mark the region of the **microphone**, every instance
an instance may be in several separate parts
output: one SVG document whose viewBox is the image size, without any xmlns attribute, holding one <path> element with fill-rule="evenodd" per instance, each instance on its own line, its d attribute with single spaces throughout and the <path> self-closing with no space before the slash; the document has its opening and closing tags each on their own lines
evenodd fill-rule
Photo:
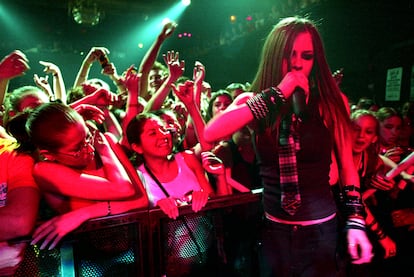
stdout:
<svg viewBox="0 0 414 277">
<path fill-rule="evenodd" d="M 292 95 L 292 106 L 294 114 L 296 115 L 300 122 L 301 121 L 303 120 L 305 116 L 306 104 L 306 98 L 305 91 L 300 87 L 296 87 Z"/>
</svg>

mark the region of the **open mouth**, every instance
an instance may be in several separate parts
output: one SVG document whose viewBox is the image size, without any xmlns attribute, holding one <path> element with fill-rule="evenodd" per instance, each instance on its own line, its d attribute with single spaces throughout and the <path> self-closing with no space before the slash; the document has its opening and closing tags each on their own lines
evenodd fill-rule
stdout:
<svg viewBox="0 0 414 277">
<path fill-rule="evenodd" d="M 160 147 L 169 147 L 169 139 L 166 138 L 166 139 L 161 140 L 160 143 L 159 142 L 157 146 Z"/>
</svg>

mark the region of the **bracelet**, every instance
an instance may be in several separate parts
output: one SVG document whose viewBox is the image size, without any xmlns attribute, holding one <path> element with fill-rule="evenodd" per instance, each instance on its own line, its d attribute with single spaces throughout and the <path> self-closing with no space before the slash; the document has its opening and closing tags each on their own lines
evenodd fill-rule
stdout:
<svg viewBox="0 0 414 277">
<path fill-rule="evenodd" d="M 378 240 L 382 240 L 382 239 L 386 238 L 386 235 L 382 229 L 381 228 L 379 229 L 375 232 L 374 232 Z"/>
<path fill-rule="evenodd" d="M 280 108 L 282 104 L 286 103 L 286 99 L 280 89 L 276 87 L 272 87 L 267 89 L 256 95 L 250 98 L 246 103 L 248 107 L 251 111 L 255 119 L 259 120 L 264 119 L 273 118 L 275 112 Z"/>
<path fill-rule="evenodd" d="M 365 223 L 364 220 L 357 219 L 359 220 L 352 219 L 348 219 L 346 222 L 345 230 L 354 229 L 358 229 L 364 231 L 366 231 Z"/>
<path fill-rule="evenodd" d="M 343 187 L 343 213 L 349 218 L 353 218 L 364 219 L 365 217 L 365 208 L 362 202 L 361 196 L 360 193 L 360 188 L 355 186 L 356 185 L 347 185 Z M 357 192 L 357 195 L 351 195 L 352 192 Z"/>
<path fill-rule="evenodd" d="M 360 188 L 355 186 L 356 185 L 347 185 L 343 187 L 344 193 L 348 194 L 350 192 L 355 191 L 359 193 L 360 193 Z"/>
<path fill-rule="evenodd" d="M 372 228 L 376 223 L 377 225 L 377 222 L 375 218 L 372 220 L 372 222 L 366 224 L 367 227 Z"/>
<path fill-rule="evenodd" d="M 107 201 L 107 215 L 105 216 L 110 216 L 111 214 L 111 208 L 110 201 Z"/>
<path fill-rule="evenodd" d="M 281 90 L 277 87 L 272 87 L 271 90 L 273 90 L 281 100 L 284 103 L 288 102 L 287 101 L 284 95 Z M 265 92 L 268 90 L 263 91 Z"/>
<path fill-rule="evenodd" d="M 386 235 L 383 230 L 378 223 L 374 220 L 376 222 L 369 225 L 368 225 L 371 229 L 371 230 L 375 235 L 378 240 L 381 240 L 385 238 L 386 236 Z M 376 228 L 374 228 L 374 226 L 376 223 Z"/>
</svg>

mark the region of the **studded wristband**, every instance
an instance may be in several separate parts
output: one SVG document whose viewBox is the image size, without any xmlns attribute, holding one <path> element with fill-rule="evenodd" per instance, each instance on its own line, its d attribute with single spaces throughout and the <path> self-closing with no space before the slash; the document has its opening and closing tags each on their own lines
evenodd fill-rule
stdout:
<svg viewBox="0 0 414 277">
<path fill-rule="evenodd" d="M 253 115 L 255 119 L 259 120 L 264 119 L 272 118 L 274 115 L 285 102 L 286 104 L 286 99 L 280 89 L 276 87 L 272 87 L 265 90 L 249 99 L 246 103 Z"/>
</svg>

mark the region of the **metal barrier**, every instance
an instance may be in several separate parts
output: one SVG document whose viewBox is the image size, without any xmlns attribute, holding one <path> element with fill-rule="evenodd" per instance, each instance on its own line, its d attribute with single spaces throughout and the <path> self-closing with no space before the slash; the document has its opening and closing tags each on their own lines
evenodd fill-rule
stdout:
<svg viewBox="0 0 414 277">
<path fill-rule="evenodd" d="M 25 258 L 15 277 L 40 276 L 84 277 L 89 276 L 214 276 L 222 275 L 231 276 L 257 276 L 258 264 L 255 251 L 257 228 L 262 216 L 261 205 L 261 190 L 250 193 L 243 193 L 211 199 L 203 210 L 197 213 L 192 212 L 191 206 L 180 207 L 180 217 L 175 220 L 169 219 L 160 209 L 142 210 L 90 220 L 65 238 L 58 248 L 51 250 L 41 250 L 36 246 L 29 246 L 26 251 Z"/>
</svg>

